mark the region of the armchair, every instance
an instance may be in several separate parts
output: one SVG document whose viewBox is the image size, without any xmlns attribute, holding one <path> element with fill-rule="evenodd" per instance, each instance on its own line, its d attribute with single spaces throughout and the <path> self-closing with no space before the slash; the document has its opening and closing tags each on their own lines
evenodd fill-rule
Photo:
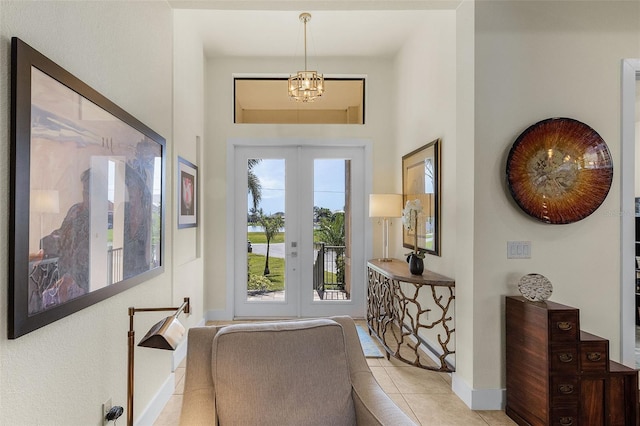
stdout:
<svg viewBox="0 0 640 426">
<path fill-rule="evenodd" d="M 329 319 L 300 320 L 268 323 L 251 323 L 209 327 L 197 327 L 189 329 L 185 383 L 180 425 L 187 426 L 214 425 L 293 425 L 317 426 L 333 425 L 416 425 L 380 388 L 368 366 L 360 345 L 354 322 L 350 317 L 336 317 Z"/>
</svg>

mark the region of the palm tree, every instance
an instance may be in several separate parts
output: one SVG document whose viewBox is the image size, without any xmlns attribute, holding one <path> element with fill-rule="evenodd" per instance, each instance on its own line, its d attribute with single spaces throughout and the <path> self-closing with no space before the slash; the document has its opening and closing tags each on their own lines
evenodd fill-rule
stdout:
<svg viewBox="0 0 640 426">
<path fill-rule="evenodd" d="M 333 215 L 330 209 L 322 207 L 314 206 L 313 210 L 314 218 L 314 223 L 318 223 L 323 218 L 329 218 Z"/>
<path fill-rule="evenodd" d="M 266 238 L 267 249 L 266 250 L 265 266 L 263 274 L 265 276 L 270 274 L 269 265 L 269 260 L 270 242 L 272 238 L 280 232 L 280 230 L 284 225 L 284 219 L 282 215 L 277 215 L 265 216 L 261 208 L 258 212 L 258 221 L 263 228 Z"/>
<path fill-rule="evenodd" d="M 345 246 L 344 212 L 337 212 L 328 217 L 322 217 L 319 222 L 319 228 L 317 232 L 317 236 L 320 240 L 328 245 L 337 246 Z"/>
<path fill-rule="evenodd" d="M 253 208 L 256 210 L 261 200 L 261 184 L 259 179 L 252 170 L 255 166 L 261 162 L 261 159 L 248 159 L 247 165 L 248 167 L 248 175 L 247 173 L 248 181 L 248 192 L 252 197 Z"/>
<path fill-rule="evenodd" d="M 328 217 L 324 217 L 320 219 L 319 226 L 316 236 L 317 239 L 329 246 L 334 246 L 333 250 L 335 254 L 336 268 L 336 279 L 338 283 L 345 283 L 345 264 L 344 253 L 345 239 L 344 212 L 337 212 Z"/>
</svg>

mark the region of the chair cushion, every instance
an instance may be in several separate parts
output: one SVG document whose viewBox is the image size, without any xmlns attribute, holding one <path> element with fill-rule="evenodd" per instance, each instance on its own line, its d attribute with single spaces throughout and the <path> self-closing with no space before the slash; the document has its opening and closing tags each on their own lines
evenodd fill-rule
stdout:
<svg viewBox="0 0 640 426">
<path fill-rule="evenodd" d="M 253 324 L 237 324 L 222 328 L 213 340 L 212 373 L 215 386 L 215 402 L 219 423 L 224 426 L 231 425 L 355 425 L 356 421 L 342 327 L 330 319 Z"/>
</svg>

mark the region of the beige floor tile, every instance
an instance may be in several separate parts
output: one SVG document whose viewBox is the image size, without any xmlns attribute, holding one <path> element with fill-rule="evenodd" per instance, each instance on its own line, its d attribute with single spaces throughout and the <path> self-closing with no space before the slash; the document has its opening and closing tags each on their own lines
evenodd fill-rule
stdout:
<svg viewBox="0 0 640 426">
<path fill-rule="evenodd" d="M 158 417 L 153 426 L 175 426 L 179 424 L 180 416 L 180 411 L 181 409 L 183 396 L 174 394 L 169 400 L 161 413 Z"/>
<path fill-rule="evenodd" d="M 384 358 L 379 358 L 381 365 L 385 367 L 411 367 L 411 365 L 406 363 L 406 362 L 400 360 L 393 357 L 390 357 L 387 361 L 386 357 L 386 353 Z M 383 352 L 384 354 L 384 349 Z"/>
<path fill-rule="evenodd" d="M 387 372 L 385 368 L 381 367 L 370 367 L 374 377 L 378 383 L 385 393 L 390 394 L 396 394 L 400 392 L 396 386 Z"/>
<path fill-rule="evenodd" d="M 403 396 L 421 424 L 433 426 L 487 426 L 487 423 L 475 412 L 471 410 L 456 396 L 451 391 L 447 394 L 403 394 Z"/>
<path fill-rule="evenodd" d="M 414 422 L 419 423 L 419 422 L 413 411 L 408 404 L 402 395 L 403 394 L 387 394 L 401 410 L 411 418 Z"/>
<path fill-rule="evenodd" d="M 448 394 L 452 395 L 451 386 L 441 377 L 441 373 L 425 370 L 414 367 L 384 367 L 391 379 L 398 389 L 401 394 Z"/>
<path fill-rule="evenodd" d="M 366 358 L 367 363 L 369 367 L 382 367 L 381 360 L 381 358 Z"/>
<path fill-rule="evenodd" d="M 507 416 L 504 411 L 476 411 L 476 413 L 480 415 L 480 417 L 484 419 L 490 426 L 507 426 L 516 425 L 516 423 Z"/>
</svg>

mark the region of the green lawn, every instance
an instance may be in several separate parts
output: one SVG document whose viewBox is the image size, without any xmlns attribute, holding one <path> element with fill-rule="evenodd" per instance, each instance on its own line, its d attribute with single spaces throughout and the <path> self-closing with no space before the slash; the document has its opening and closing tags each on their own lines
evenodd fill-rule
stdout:
<svg viewBox="0 0 640 426">
<path fill-rule="evenodd" d="M 272 284 L 268 288 L 268 290 L 278 291 L 284 289 L 284 279 L 285 261 L 281 258 L 275 258 L 270 256 L 269 263 L 270 274 L 266 276 Z M 264 271 L 265 261 L 266 256 L 249 253 L 248 256 L 249 272 L 250 274 L 262 276 Z"/>
<path fill-rule="evenodd" d="M 252 243 L 261 243 L 266 244 L 266 237 L 264 232 L 248 232 L 248 237 L 247 235 L 248 240 Z M 283 243 L 285 235 L 284 233 L 278 233 L 272 238 L 271 243 Z M 271 257 L 270 260 L 271 263 Z"/>
<path fill-rule="evenodd" d="M 266 235 L 262 232 L 248 232 L 247 239 L 252 243 L 262 243 L 266 244 Z M 280 243 L 284 242 L 285 233 L 279 233 L 273 237 L 271 243 Z M 314 241 L 320 241 L 320 238 L 318 236 L 319 231 L 314 230 Z"/>
<path fill-rule="evenodd" d="M 266 290 L 275 291 L 284 290 L 284 277 L 285 261 L 281 258 L 269 257 L 269 264 L 270 274 L 266 276 L 271 283 Z M 254 275 L 263 276 L 265 260 L 266 256 L 248 253 L 249 273 Z M 336 274 L 331 272 L 325 271 L 325 282 L 330 283 L 335 282 L 336 278 Z M 337 289 L 342 287 L 337 285 L 327 284 L 325 288 L 328 289 Z"/>
</svg>

